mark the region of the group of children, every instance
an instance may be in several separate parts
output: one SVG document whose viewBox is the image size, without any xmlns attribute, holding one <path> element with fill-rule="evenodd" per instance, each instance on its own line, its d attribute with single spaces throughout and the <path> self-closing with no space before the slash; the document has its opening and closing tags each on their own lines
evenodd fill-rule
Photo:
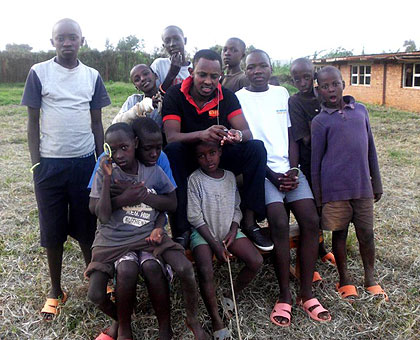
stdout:
<svg viewBox="0 0 420 340">
<path fill-rule="evenodd" d="M 190 247 L 196 266 L 200 292 L 211 319 L 214 339 L 229 339 L 230 333 L 219 314 L 213 268 L 213 256 L 226 263 L 233 255 L 244 263 L 233 284 L 234 292 L 239 293 L 256 277 L 263 263 L 262 256 L 254 244 L 271 252 L 280 291 L 269 319 L 277 326 L 288 327 L 292 317 L 292 297 L 289 285 L 289 209 L 294 213 L 300 229 L 300 290 L 295 302 L 314 320 L 324 322 L 331 320 L 331 315 L 312 294 L 312 280 L 318 252 L 320 227 L 332 231 L 333 255 L 323 249 L 322 258 L 336 264 L 339 275 L 337 290 L 342 298 L 353 299 L 358 295 L 347 270 L 345 245 L 350 221 L 355 227 L 365 272 L 364 284 L 368 292 L 389 299 L 374 277 L 373 202 L 381 199 L 382 189 L 377 158 L 367 110 L 350 96 L 343 96 L 344 82 L 337 67 L 324 67 L 315 75 L 311 61 L 297 58 L 291 65 L 291 76 L 299 92 L 291 97 L 284 87 L 269 84 L 273 81 L 270 56 L 262 50 L 254 50 L 246 56 L 244 72 L 240 68 L 245 55 L 245 43 L 236 37 L 227 41 L 220 56 L 209 50 L 198 51 L 192 64 L 186 60 L 184 48 L 186 41 L 182 29 L 169 25 L 162 34 L 163 45 L 171 58 L 158 58 L 150 65 L 135 65 L 129 74 L 133 84 L 142 94 L 130 95 L 104 135 L 100 110 L 111 102 L 98 72 L 82 64 L 76 56 L 84 40 L 79 25 L 71 19 L 63 19 L 54 25 L 51 41 L 57 52 L 56 58 L 33 66 L 28 76 L 22 101 L 28 108 L 28 140 L 40 219 L 41 245 L 46 248 L 51 280 L 51 289 L 42 312 L 44 320 L 52 320 L 67 299 L 67 294 L 61 289 L 61 268 L 64 242 L 69 234 L 79 242 L 87 267 L 85 273 L 89 280 L 88 298 L 114 322 L 95 339 L 132 339 L 131 316 L 134 307 L 138 274 L 143 276 L 159 322 L 159 339 L 171 339 L 169 284 L 174 271 L 181 281 L 186 313 L 186 323 L 198 340 L 208 337 L 198 321 L 198 296 L 193 266 L 184 253 L 184 247 Z M 180 143 L 185 157 L 191 157 L 185 180 L 172 175 L 177 169 L 162 150 L 167 142 Z M 263 192 L 265 213 L 242 200 L 236 176 L 243 172 L 245 182 Z M 265 248 L 251 236 L 259 233 L 258 227 L 251 231 L 242 222 L 249 219 L 251 227 L 263 213 L 268 221 L 270 236 Z M 189 230 L 169 238 L 165 227 L 168 220 L 178 223 L 172 215 L 180 210 L 180 203 L 186 210 L 182 215 Z M 227 161 L 240 153 L 257 160 L 254 169 L 242 171 Z M 223 293 L 222 304 L 226 312 L 233 312 L 234 297 L 230 291 Z M 115 302 L 108 297 L 107 287 L 110 278 L 115 280 Z M 187 115 L 190 105 L 197 114 L 193 119 Z M 250 172 L 261 177 L 250 184 Z M 185 103 L 172 102 L 179 95 Z M 95 169 L 94 153 L 99 156 Z M 167 148 L 173 158 L 173 148 Z"/>
</svg>

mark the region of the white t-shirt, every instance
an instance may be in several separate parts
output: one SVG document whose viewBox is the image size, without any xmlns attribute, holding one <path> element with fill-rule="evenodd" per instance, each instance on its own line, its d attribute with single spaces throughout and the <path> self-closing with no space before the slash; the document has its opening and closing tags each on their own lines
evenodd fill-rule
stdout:
<svg viewBox="0 0 420 340">
<path fill-rule="evenodd" d="M 77 67 L 70 69 L 63 67 L 52 59 L 33 65 L 28 75 L 22 100 L 22 104 L 33 108 L 40 109 L 40 157 L 57 158 L 75 158 L 83 156 L 94 151 L 95 147 L 94 137 L 91 126 L 91 109 L 99 109 L 110 104 L 110 100 L 98 71 L 85 65 L 80 60 Z"/>
<path fill-rule="evenodd" d="M 158 78 L 156 82 L 158 87 L 163 83 L 170 69 L 171 63 L 169 58 L 158 58 L 153 61 L 150 67 L 157 74 Z M 175 85 L 180 83 L 190 75 L 189 69 L 192 69 L 192 64 L 190 63 L 186 66 L 181 66 L 180 70 L 171 85 Z"/>
<path fill-rule="evenodd" d="M 267 152 L 267 164 L 270 169 L 281 174 L 287 172 L 290 168 L 289 158 L 288 153 L 289 149 L 288 140 L 288 129 L 291 125 L 288 109 L 288 103 L 289 95 L 287 90 L 283 87 L 269 85 L 269 90 L 262 92 L 252 92 L 244 88 L 235 93 L 239 100 L 244 114 L 254 138 L 263 141 Z"/>
</svg>

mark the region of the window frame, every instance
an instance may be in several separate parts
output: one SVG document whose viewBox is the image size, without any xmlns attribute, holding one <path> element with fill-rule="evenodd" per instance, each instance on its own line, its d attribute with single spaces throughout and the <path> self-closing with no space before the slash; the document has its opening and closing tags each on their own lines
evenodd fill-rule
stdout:
<svg viewBox="0 0 420 340">
<path fill-rule="evenodd" d="M 420 65 L 420 61 L 416 62 L 406 63 L 403 64 L 403 88 L 414 89 L 420 89 L 420 83 L 419 85 L 415 85 L 415 82 L 416 78 L 420 79 Z M 406 83 L 406 70 L 408 65 L 412 65 L 412 79 L 411 77 L 412 84 L 411 86 L 407 86 Z M 419 72 L 419 73 L 416 73 L 416 65 Z"/>
<path fill-rule="evenodd" d="M 350 86 L 365 86 L 369 87 L 371 86 L 372 76 L 372 65 L 370 64 L 351 64 L 350 67 Z M 366 79 L 369 79 L 369 84 L 366 84 Z M 371 72 L 367 73 L 367 72 L 367 68 L 369 68 Z M 363 77 L 363 83 L 361 83 L 361 77 Z M 356 73 L 354 73 L 354 68 L 356 68 Z M 361 68 L 363 68 L 363 73 L 361 73 Z M 353 82 L 354 78 L 356 78 L 356 82 Z"/>
</svg>

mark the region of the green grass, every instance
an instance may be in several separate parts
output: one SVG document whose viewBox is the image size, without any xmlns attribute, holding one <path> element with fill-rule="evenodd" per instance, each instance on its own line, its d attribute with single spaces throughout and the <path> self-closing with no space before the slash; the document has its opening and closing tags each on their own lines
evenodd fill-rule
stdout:
<svg viewBox="0 0 420 340">
<path fill-rule="evenodd" d="M 11 84 L 0 83 L 0 106 L 7 105 L 19 105 L 20 103 L 23 91 L 24 85 L 23 83 L 19 83 Z"/>
</svg>

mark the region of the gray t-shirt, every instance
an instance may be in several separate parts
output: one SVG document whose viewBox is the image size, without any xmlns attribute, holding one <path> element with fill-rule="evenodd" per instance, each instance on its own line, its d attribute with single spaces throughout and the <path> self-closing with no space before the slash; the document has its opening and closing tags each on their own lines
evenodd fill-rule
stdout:
<svg viewBox="0 0 420 340">
<path fill-rule="evenodd" d="M 236 183 L 236 178 L 232 172 L 225 170 L 222 178 L 218 179 L 213 178 L 205 174 L 201 169 L 197 169 L 190 176 L 188 180 L 188 204 L 187 206 L 188 220 L 195 229 L 207 224 L 212 235 L 217 241 L 222 241 L 230 230 L 232 222 L 240 223 L 242 215 L 240 208 L 240 198 Z"/>
<path fill-rule="evenodd" d="M 135 206 L 127 206 L 113 211 L 109 222 L 98 226 L 92 247 L 101 246 L 110 247 L 124 245 L 142 240 L 149 236 L 154 228 L 159 211 L 143 203 Z M 114 163 L 111 179 L 111 183 L 115 183 L 115 180 L 124 181 L 129 181 L 134 184 L 143 181 L 150 194 L 166 194 L 172 192 L 175 188 L 167 176 L 159 166 L 155 166 L 147 167 L 139 162 L 138 173 L 135 175 L 127 174 Z M 95 198 L 100 198 L 103 181 L 103 171 L 99 168 L 96 173 L 91 192 L 90 197 Z"/>
<path fill-rule="evenodd" d="M 156 73 L 158 77 L 156 83 L 158 87 L 163 83 L 167 76 L 170 70 L 171 62 L 169 58 L 158 58 L 153 61 L 150 67 Z M 190 75 L 189 69 L 192 69 L 192 64 L 190 63 L 185 66 L 181 66 L 180 70 L 171 85 L 175 85 L 180 83 Z"/>
</svg>

